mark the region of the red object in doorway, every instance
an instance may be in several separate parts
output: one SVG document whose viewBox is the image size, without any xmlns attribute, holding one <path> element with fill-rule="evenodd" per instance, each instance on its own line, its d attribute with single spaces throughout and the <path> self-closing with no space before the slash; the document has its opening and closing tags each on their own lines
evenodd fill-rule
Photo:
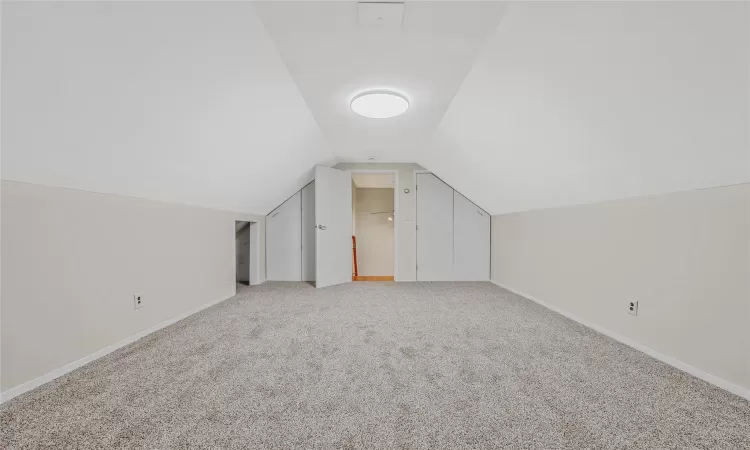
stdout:
<svg viewBox="0 0 750 450">
<path fill-rule="evenodd" d="M 357 254 L 356 251 L 356 238 L 353 234 L 352 236 L 352 240 L 353 258 L 353 265 L 354 271 L 353 276 L 358 276 Z"/>
</svg>

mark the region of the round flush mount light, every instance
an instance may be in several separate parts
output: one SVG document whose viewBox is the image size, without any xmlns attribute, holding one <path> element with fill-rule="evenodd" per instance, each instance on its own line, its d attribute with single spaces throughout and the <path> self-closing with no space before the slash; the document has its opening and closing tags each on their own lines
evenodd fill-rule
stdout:
<svg viewBox="0 0 750 450">
<path fill-rule="evenodd" d="M 407 99 L 400 94 L 389 91 L 368 91 L 355 96 L 351 103 L 351 107 L 354 112 L 364 117 L 380 119 L 398 116 L 406 112 L 409 107 L 409 103 Z"/>
</svg>

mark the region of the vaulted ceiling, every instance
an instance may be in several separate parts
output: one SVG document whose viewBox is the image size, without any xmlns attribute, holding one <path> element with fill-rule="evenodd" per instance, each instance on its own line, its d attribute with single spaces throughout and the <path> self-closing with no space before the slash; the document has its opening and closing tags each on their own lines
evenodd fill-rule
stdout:
<svg viewBox="0 0 750 450">
<path fill-rule="evenodd" d="M 266 214 L 308 181 L 315 163 L 334 163 L 333 154 L 251 3 L 231 2 L 101 2 L 4 3 L 2 18 L 2 178 L 6 179 L 215 208 Z"/>
<path fill-rule="evenodd" d="M 417 159 L 493 214 L 593 202 L 746 182 L 750 181 L 750 3 L 702 2 L 527 2 L 512 5 L 473 66 L 432 139 Z"/>
<path fill-rule="evenodd" d="M 4 3 L 2 14 L 2 179 L 12 180 L 247 212 L 266 213 L 310 180 L 313 165 L 343 161 L 416 162 L 434 172 L 493 214 L 745 182 L 750 182 L 750 3 L 603 2 L 593 3 L 407 2 L 399 26 L 381 29 L 362 26 L 356 2 L 302 2 Z M 412 105 L 405 115 L 379 121 L 353 115 L 348 105 L 354 95 L 371 88 L 391 88 L 406 94 Z"/>
<path fill-rule="evenodd" d="M 364 161 L 368 157 L 391 162 L 415 162 L 419 148 L 425 145 L 440 122 L 485 42 L 498 26 L 505 4 L 493 2 L 460 3 L 456 2 L 409 2 L 404 5 L 402 22 L 395 29 L 371 27 L 358 21 L 358 4 L 354 2 L 300 3 L 259 3 L 257 8 L 267 30 L 336 157 Z M 410 99 L 411 107 L 405 115 L 385 120 L 373 120 L 353 114 L 349 104 L 353 96 L 365 90 L 374 88 L 395 89 Z M 385 7 L 382 14 L 386 16 L 389 8 Z"/>
</svg>

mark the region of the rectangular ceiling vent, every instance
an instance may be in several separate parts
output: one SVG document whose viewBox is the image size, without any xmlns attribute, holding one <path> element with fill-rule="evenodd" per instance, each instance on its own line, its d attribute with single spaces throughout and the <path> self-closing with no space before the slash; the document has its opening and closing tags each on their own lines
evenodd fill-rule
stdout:
<svg viewBox="0 0 750 450">
<path fill-rule="evenodd" d="M 358 4 L 358 26 L 360 30 L 401 30 L 404 12 L 404 3 L 390 2 L 362 2 Z"/>
</svg>

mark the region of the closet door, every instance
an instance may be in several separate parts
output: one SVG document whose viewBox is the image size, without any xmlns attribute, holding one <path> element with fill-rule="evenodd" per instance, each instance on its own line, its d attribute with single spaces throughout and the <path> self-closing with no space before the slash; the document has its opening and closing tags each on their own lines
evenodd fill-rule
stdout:
<svg viewBox="0 0 750 450">
<path fill-rule="evenodd" d="M 460 281 L 487 281 L 490 277 L 490 215 L 474 204 L 459 193 L 454 190 L 454 237 L 453 256 L 454 260 L 453 273 L 454 279 Z"/>
<path fill-rule="evenodd" d="M 301 267 L 302 263 L 301 246 L 301 192 L 298 192 L 272 212 L 266 218 L 266 243 L 267 279 L 277 281 L 301 281 Z"/>
<path fill-rule="evenodd" d="M 315 261 L 316 256 L 315 251 L 316 230 L 315 223 L 315 182 L 313 181 L 302 189 L 301 193 L 302 211 L 302 281 L 315 281 L 316 276 Z"/>
<path fill-rule="evenodd" d="M 432 174 L 418 173 L 416 178 L 417 192 L 416 222 L 417 226 L 417 281 L 448 281 L 453 279 L 453 189 Z"/>
</svg>

